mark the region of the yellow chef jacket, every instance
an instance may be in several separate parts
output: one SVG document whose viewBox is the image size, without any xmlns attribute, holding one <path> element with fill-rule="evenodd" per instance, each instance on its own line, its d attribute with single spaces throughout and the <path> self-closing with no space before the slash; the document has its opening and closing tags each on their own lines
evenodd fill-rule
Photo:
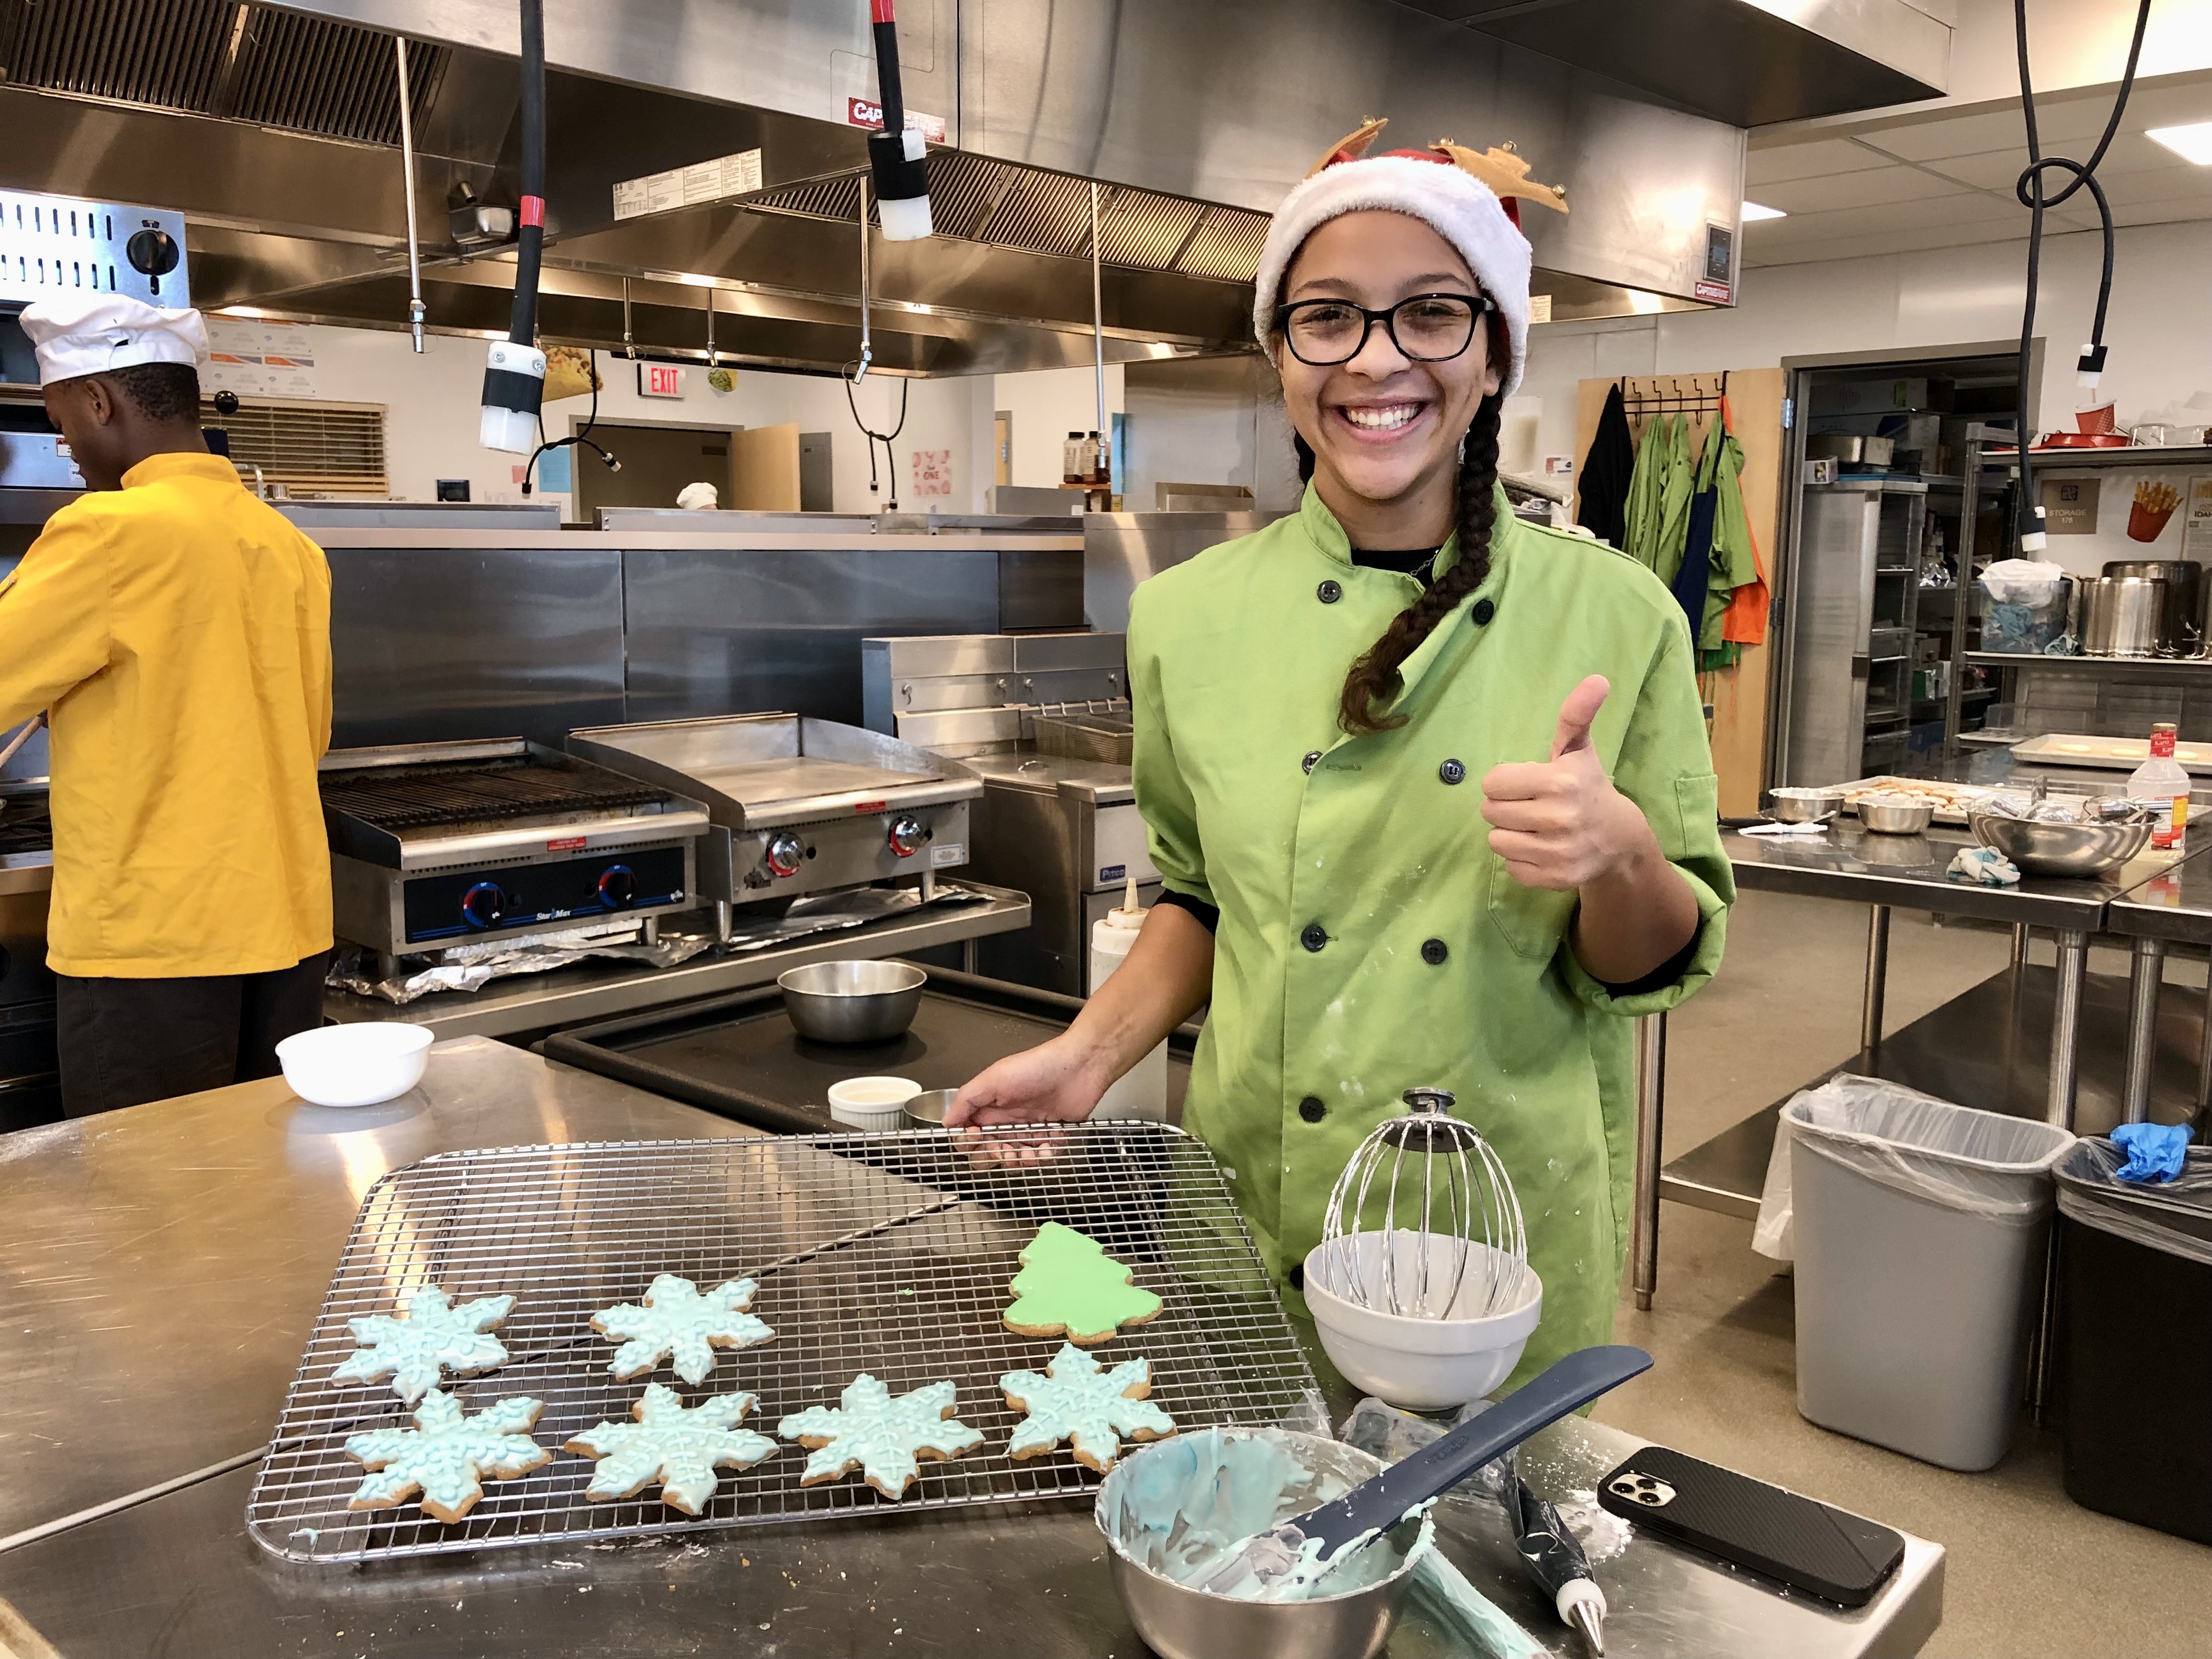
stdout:
<svg viewBox="0 0 2212 1659">
<path fill-rule="evenodd" d="M 1345 669 L 1421 591 L 1415 577 L 1354 564 L 1346 532 L 1310 487 L 1299 513 L 1160 574 L 1135 590 L 1127 631 L 1136 799 L 1165 886 L 1219 908 L 1210 1009 L 1192 1069 L 1183 1124 L 1215 1150 L 1267 1267 L 1288 1286 L 1320 1238 L 1331 1186 L 1360 1143 L 1415 1086 L 1444 1087 L 1504 1161 L 1526 1219 L 1528 1259 L 1542 1279 L 1543 1316 L 1517 1373 L 1523 1378 L 1576 1348 L 1609 1340 L 1635 1157 L 1631 1018 L 1668 1009 L 1709 980 L 1720 963 L 1734 883 L 1717 823 L 1717 791 L 1682 610 L 1650 572 L 1607 546 L 1520 521 L 1500 493 L 1488 575 L 1406 660 L 1397 729 L 1349 738 L 1335 724 Z M 1547 759 L 1562 701 L 1589 673 L 1612 682 L 1590 738 L 1615 786 L 1636 804 L 1697 900 L 1702 927 L 1691 957 L 1665 985 L 1608 988 L 1583 969 L 1568 941 L 1577 896 L 1520 885 L 1489 848 L 1480 781 L 1495 764 Z M 1457 556 L 1448 542 L 1432 568 L 1440 574 Z"/>
<path fill-rule="evenodd" d="M 48 965 L 65 975 L 150 978 L 247 974 L 288 969 L 332 945 L 330 862 L 315 775 L 331 734 L 330 575 L 323 550 L 243 487 L 227 459 L 203 453 L 164 453 L 132 466 L 118 491 L 91 492 L 56 513 L 0 591 L 0 732 L 43 709 L 50 711 L 54 866 Z"/>
</svg>

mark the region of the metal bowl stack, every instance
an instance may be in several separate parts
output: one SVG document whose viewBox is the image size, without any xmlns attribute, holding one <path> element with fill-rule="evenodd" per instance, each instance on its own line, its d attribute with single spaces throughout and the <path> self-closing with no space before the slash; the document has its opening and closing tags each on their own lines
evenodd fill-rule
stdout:
<svg viewBox="0 0 2212 1659">
<path fill-rule="evenodd" d="M 2154 826 L 2148 821 L 2079 823 L 2029 819 L 1976 811 L 1969 814 L 1970 827 L 1979 843 L 1999 852 L 2026 874 L 2051 877 L 2089 878 L 2107 874 L 2138 854 L 2148 841 Z"/>
</svg>

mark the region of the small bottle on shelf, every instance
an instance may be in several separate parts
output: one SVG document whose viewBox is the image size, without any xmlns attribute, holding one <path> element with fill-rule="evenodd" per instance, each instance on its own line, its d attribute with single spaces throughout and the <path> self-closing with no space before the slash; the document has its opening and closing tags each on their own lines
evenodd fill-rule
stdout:
<svg viewBox="0 0 2212 1659">
<path fill-rule="evenodd" d="M 1067 434 L 1063 448 L 1063 485 L 1069 487 L 1080 487 L 1087 483 L 1089 465 L 1085 454 L 1084 434 L 1072 430 Z"/>
<path fill-rule="evenodd" d="M 2179 855 L 2185 852 L 2191 787 L 2190 776 L 2176 758 L 2178 728 L 2175 723 L 2160 722 L 2153 726 L 2148 742 L 2149 758 L 2130 776 L 2128 791 L 2130 799 L 2162 804 L 2163 815 L 2153 831 L 2149 845 L 2153 850 Z"/>
</svg>

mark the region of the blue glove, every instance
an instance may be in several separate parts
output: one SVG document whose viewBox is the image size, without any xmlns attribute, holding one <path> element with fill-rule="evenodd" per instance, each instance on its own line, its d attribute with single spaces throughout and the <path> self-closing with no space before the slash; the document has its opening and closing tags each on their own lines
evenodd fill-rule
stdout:
<svg viewBox="0 0 2212 1659">
<path fill-rule="evenodd" d="M 2160 1125 L 2144 1122 L 2122 1124 L 2113 1129 L 2109 1139 L 2129 1155 L 2127 1161 L 2116 1173 L 2117 1179 L 2136 1182 L 2167 1182 L 2181 1173 L 2192 1131 L 2187 1125 Z"/>
</svg>

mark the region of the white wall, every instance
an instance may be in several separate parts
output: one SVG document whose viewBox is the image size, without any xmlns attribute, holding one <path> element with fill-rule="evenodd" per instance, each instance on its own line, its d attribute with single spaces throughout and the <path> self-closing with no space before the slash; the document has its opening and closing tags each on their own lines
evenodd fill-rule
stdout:
<svg viewBox="0 0 2212 1659">
<path fill-rule="evenodd" d="M 478 501 L 520 501 L 519 458 L 482 449 L 476 438 L 485 344 L 473 338 L 430 336 L 424 356 L 414 356 L 405 334 L 319 326 L 314 336 L 320 397 L 386 404 L 387 465 L 393 495 L 404 500 L 434 500 L 437 478 L 467 477 Z M 837 379 L 738 368 L 730 393 L 712 391 L 702 366 L 687 367 L 682 400 L 641 398 L 634 365 L 602 353 L 601 420 L 750 428 L 794 422 L 805 430 L 832 433 L 834 502 L 840 511 L 866 511 L 888 501 L 888 492 L 869 495 L 867 449 Z M 894 443 L 901 506 L 978 511 L 991 474 L 988 441 L 992 382 L 987 378 L 908 381 L 871 376 L 854 392 L 862 416 L 878 432 L 896 425 L 902 384 L 909 398 L 905 425 Z M 951 451 L 952 495 L 920 499 L 912 495 L 912 455 L 921 448 Z M 547 404 L 544 422 L 549 436 L 565 436 L 584 423 L 589 399 L 578 397 Z M 976 443 L 974 410 L 982 409 L 984 444 Z M 585 451 L 573 465 L 599 465 Z M 567 495 L 533 495 L 568 504 Z"/>
<path fill-rule="evenodd" d="M 2026 243 L 2015 241 L 1748 270 L 1736 308 L 1595 323 L 1543 325 L 1534 329 L 1522 398 L 1540 401 L 1540 448 L 1546 453 L 1573 453 L 1578 379 L 1775 367 L 1785 357 L 1957 345 L 2017 338 L 2024 292 Z M 2100 394 L 2112 398 L 2122 426 L 2212 386 L 2212 222 L 2123 228 L 2117 238 L 2115 275 L 2106 337 L 2111 350 Z M 2078 233 L 2045 240 L 2036 331 L 2047 343 L 2038 426 L 2070 428 L 2077 398 L 2072 362 L 2089 333 L 2100 254 L 2099 237 Z M 2177 556 L 2179 517 L 2154 547 L 2126 541 L 2122 532 L 2057 540 L 2063 562 L 2094 557 Z M 2124 526 L 2126 489 L 2103 519 Z"/>
<path fill-rule="evenodd" d="M 1060 487 L 1063 481 L 1062 456 L 1067 432 L 1099 430 L 1095 369 L 1087 367 L 1000 375 L 976 384 L 989 389 L 990 410 L 1011 411 L 1012 441 L 1011 483 L 1023 487 Z M 1121 365 L 1109 364 L 1104 373 L 1108 417 L 1124 410 L 1123 374 Z M 987 468 L 983 480 L 988 485 L 992 475 Z"/>
</svg>

